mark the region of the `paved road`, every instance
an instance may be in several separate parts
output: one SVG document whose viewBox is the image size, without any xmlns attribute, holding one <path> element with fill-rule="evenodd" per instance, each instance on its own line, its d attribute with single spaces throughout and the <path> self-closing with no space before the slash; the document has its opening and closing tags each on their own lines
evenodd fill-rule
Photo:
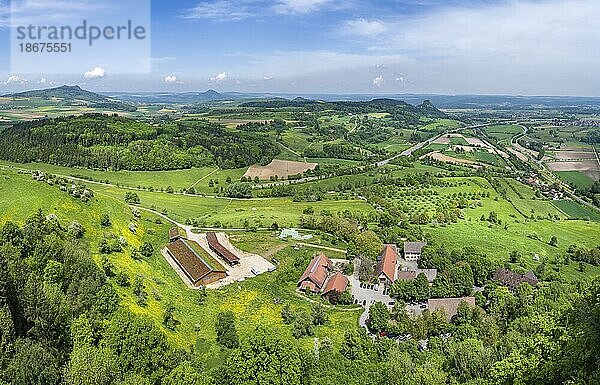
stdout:
<svg viewBox="0 0 600 385">
<path fill-rule="evenodd" d="M 367 330 L 366 321 L 368 318 L 369 309 L 372 304 L 378 301 L 383 303 L 391 308 L 390 303 L 394 301 L 390 296 L 383 294 L 383 288 L 381 287 L 377 290 L 361 288 L 360 281 L 357 276 L 353 274 L 349 278 L 351 285 L 351 294 L 358 303 L 360 305 L 364 307 L 365 309 L 359 318 L 359 325 Z M 355 260 L 355 267 L 354 271 L 357 271 L 357 260 Z"/>
</svg>

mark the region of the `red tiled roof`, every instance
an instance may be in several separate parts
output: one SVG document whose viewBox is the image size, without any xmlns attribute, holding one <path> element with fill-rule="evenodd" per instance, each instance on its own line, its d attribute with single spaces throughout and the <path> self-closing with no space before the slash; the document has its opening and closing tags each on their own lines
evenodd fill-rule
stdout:
<svg viewBox="0 0 600 385">
<path fill-rule="evenodd" d="M 395 279 L 395 273 L 398 254 L 394 246 L 389 244 L 385 244 L 379 261 L 377 265 L 376 274 L 378 277 L 383 273 L 392 283 Z"/>
<path fill-rule="evenodd" d="M 297 283 L 302 286 L 307 280 L 313 283 L 317 290 L 317 291 L 322 288 L 326 278 L 329 270 L 334 266 L 331 261 L 325 254 L 321 253 L 313 258 Z"/>
<path fill-rule="evenodd" d="M 343 293 L 346 289 L 349 283 L 349 279 L 339 272 L 335 272 L 329 279 L 323 290 L 324 295 L 332 291 L 335 291 L 339 293 Z"/>
</svg>

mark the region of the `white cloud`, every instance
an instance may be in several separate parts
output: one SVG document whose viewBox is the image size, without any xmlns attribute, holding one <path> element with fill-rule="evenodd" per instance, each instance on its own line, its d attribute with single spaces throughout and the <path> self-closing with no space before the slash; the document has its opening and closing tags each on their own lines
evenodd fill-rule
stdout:
<svg viewBox="0 0 600 385">
<path fill-rule="evenodd" d="M 265 81 L 269 81 L 273 80 L 273 77 L 268 76 L 264 76 L 263 79 Z"/>
<path fill-rule="evenodd" d="M 373 86 L 379 88 L 380 88 L 383 86 L 385 82 L 383 76 L 379 76 L 374 79 L 373 80 Z"/>
<path fill-rule="evenodd" d="M 217 0 L 213 1 L 199 3 L 196 7 L 186 10 L 184 14 L 181 17 L 185 19 L 198 20 L 231 21 L 235 21 L 251 17 L 255 15 L 249 8 L 247 3 L 228 0 Z"/>
<path fill-rule="evenodd" d="M 89 71 L 86 71 L 83 76 L 86 80 L 89 80 L 101 78 L 105 77 L 107 71 L 103 68 L 98 66 L 93 69 Z"/>
<path fill-rule="evenodd" d="M 414 67 L 401 67 L 411 71 L 411 81 L 419 87 L 418 92 L 464 93 L 557 94 L 599 95 L 600 76 L 597 70 L 600 66 L 600 16 L 600 2 L 596 0 L 527 0 L 523 1 L 481 2 L 442 7 L 416 17 L 404 16 L 386 19 L 384 32 L 370 36 L 374 40 L 368 51 L 409 56 L 414 62 Z M 358 23 L 364 32 L 377 31 L 377 27 L 369 28 L 369 23 Z M 347 33 L 347 23 L 340 27 Z"/>
<path fill-rule="evenodd" d="M 7 85 L 14 84 L 26 84 L 28 81 L 20 76 L 18 75 L 12 75 L 8 77 L 8 79 L 3 83 Z"/>
<path fill-rule="evenodd" d="M 46 85 L 58 85 L 59 83 L 55 81 L 49 80 L 47 78 L 43 77 L 39 79 L 37 83 L 39 84 Z"/>
<path fill-rule="evenodd" d="M 372 37 L 377 36 L 387 31 L 387 25 L 383 22 L 376 20 L 367 20 L 363 18 L 352 20 L 347 20 L 343 28 L 343 32 L 349 34 L 361 36 Z"/>
<path fill-rule="evenodd" d="M 228 80 L 228 76 L 226 72 L 223 72 L 218 74 L 214 77 L 210 78 L 210 81 L 219 84 L 226 82 Z"/>
<path fill-rule="evenodd" d="M 318 10 L 328 3 L 330 3 L 330 0 L 281 0 L 273 6 L 273 10 L 278 13 L 285 14 L 305 14 L 313 12 Z"/>
<path fill-rule="evenodd" d="M 168 75 L 164 78 L 164 82 L 168 84 L 171 84 L 178 83 L 178 80 L 176 76 L 172 75 Z"/>
</svg>

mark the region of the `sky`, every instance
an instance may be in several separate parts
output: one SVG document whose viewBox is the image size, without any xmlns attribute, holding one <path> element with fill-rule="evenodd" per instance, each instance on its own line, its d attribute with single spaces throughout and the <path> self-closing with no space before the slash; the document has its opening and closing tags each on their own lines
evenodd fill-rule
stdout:
<svg viewBox="0 0 600 385">
<path fill-rule="evenodd" d="M 140 11 L 128 10 L 136 22 L 148 15 L 149 33 L 147 52 L 141 47 L 107 45 L 86 56 L 39 56 L 30 62 L 11 63 L 10 19 L 16 24 L 32 21 L 50 23 L 65 19 L 76 21 L 104 12 L 103 22 L 120 21 L 128 11 L 117 10 L 114 0 L 14 0 L 0 0 L 0 53 L 0 76 L 0 93 L 65 84 L 76 84 L 95 91 L 140 91 L 182 92 L 207 90 L 248 92 L 393 94 L 402 93 L 543 95 L 600 96 L 600 0 L 344 0 L 187 0 L 153 1 Z"/>
</svg>

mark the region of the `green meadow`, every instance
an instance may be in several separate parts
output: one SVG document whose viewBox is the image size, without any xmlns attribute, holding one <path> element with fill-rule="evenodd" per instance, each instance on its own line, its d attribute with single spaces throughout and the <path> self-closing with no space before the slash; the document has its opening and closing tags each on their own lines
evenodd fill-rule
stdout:
<svg viewBox="0 0 600 385">
<path fill-rule="evenodd" d="M 0 170 L 0 223 L 11 221 L 21 223 L 39 207 L 47 214 L 55 214 L 63 226 L 68 226 L 72 220 L 77 220 L 87 229 L 83 240 L 89 243 L 94 258 L 99 264 L 102 256 L 97 253 L 99 240 L 106 235 L 124 236 L 128 244 L 122 252 L 110 254 L 107 259 L 114 265 L 113 273 L 126 274 L 132 283 L 135 277 L 141 277 L 148 296 L 147 306 L 138 306 L 131 286 L 125 287 L 119 286 L 114 278 L 110 278 L 121 297 L 123 304 L 136 313 L 147 316 L 163 329 L 172 343 L 181 348 L 196 344 L 209 360 L 210 367 L 219 363 L 222 352 L 215 342 L 214 324 L 218 311 L 231 310 L 236 314 L 238 330 L 242 336 L 247 336 L 259 324 L 268 323 L 282 333 L 290 334 L 290 326 L 282 324 L 280 313 L 283 303 L 289 302 L 295 310 L 310 310 L 310 303 L 295 293 L 295 282 L 283 277 L 298 275 L 293 265 L 297 258 L 307 262 L 318 249 L 307 247 L 296 250 L 288 243 L 276 239 L 271 232 L 233 233 L 230 240 L 242 250 L 265 253 L 274 248 L 279 251 L 275 254 L 280 263 L 277 271 L 215 290 L 209 290 L 206 302 L 199 305 L 197 292 L 187 287 L 159 252 L 168 243 L 168 230 L 171 225 L 152 213 L 142 212 L 141 218 L 134 218 L 130 210 L 122 201 L 121 197 L 113 197 L 108 193 L 99 193 L 88 203 L 83 203 L 62 192 L 56 187 L 32 180 L 29 175 L 18 174 L 13 171 Z M 326 325 L 315 328 L 315 337 L 328 336 L 338 346 L 345 330 L 356 328 L 360 309 L 349 307 L 327 310 L 330 320 Z M 162 318 L 168 302 L 175 306 L 175 318 L 178 324 L 174 332 L 162 327 Z M 142 242 L 151 242 L 156 250 L 150 258 L 133 259 L 131 255 L 132 248 L 141 246 Z M 105 213 L 112 219 L 109 227 L 100 227 L 100 216 Z M 129 223 L 136 223 L 137 229 L 135 234 L 129 230 Z M 301 342 L 310 348 L 313 339 L 307 338 Z"/>
<path fill-rule="evenodd" d="M 564 181 L 578 188 L 586 188 L 591 186 L 594 182 L 594 180 L 582 172 L 576 171 L 554 171 L 553 173 L 557 175 Z"/>
</svg>

